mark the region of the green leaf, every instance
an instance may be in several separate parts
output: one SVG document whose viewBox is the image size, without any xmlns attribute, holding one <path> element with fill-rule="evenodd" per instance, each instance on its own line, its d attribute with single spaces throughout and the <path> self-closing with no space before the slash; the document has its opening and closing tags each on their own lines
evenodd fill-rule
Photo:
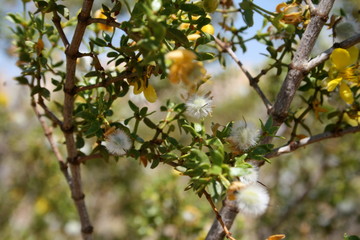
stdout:
<svg viewBox="0 0 360 240">
<path fill-rule="evenodd" d="M 200 137 L 200 136 L 196 130 L 191 126 L 186 124 L 185 124 L 181 126 L 183 127 L 182 128 L 188 132 L 193 136 L 196 137 Z"/>
<path fill-rule="evenodd" d="M 157 127 L 158 126 L 154 123 L 148 118 L 144 118 L 144 120 L 143 120 L 146 125 L 150 128 L 152 129 L 156 129 Z"/>
<path fill-rule="evenodd" d="M 101 123 L 97 121 L 92 121 L 90 124 L 90 126 L 86 131 L 84 134 L 86 135 L 84 136 L 88 136 L 87 137 L 95 134 L 99 131 L 101 131 Z"/>
<path fill-rule="evenodd" d="M 220 166 L 214 165 L 216 166 L 212 166 L 208 172 L 208 174 L 213 175 L 220 175 L 222 172 L 222 168 Z"/>
<path fill-rule="evenodd" d="M 206 15 L 206 13 L 203 8 L 200 7 L 194 4 L 187 4 L 185 3 L 180 5 L 180 9 L 187 12 L 192 15 Z"/>
<path fill-rule="evenodd" d="M 245 162 L 246 157 L 247 159 L 248 154 L 244 154 L 239 157 L 235 157 L 235 165 L 233 166 L 238 167 L 243 166 Z"/>
<path fill-rule="evenodd" d="M 18 76 L 20 77 L 16 77 L 15 79 L 19 84 L 24 85 L 28 85 L 29 84 L 27 78 L 23 76 Z"/>
<path fill-rule="evenodd" d="M 211 60 L 215 58 L 215 54 L 213 53 L 199 52 L 201 53 L 197 53 L 198 57 L 198 60 L 201 61 Z"/>
<path fill-rule="evenodd" d="M 140 111 L 139 114 L 141 117 L 145 117 L 146 114 L 148 109 L 147 107 L 143 107 Z"/>
<path fill-rule="evenodd" d="M 87 73 L 83 76 L 86 78 L 95 77 L 99 77 L 100 75 L 101 74 L 97 71 L 91 71 Z"/>
<path fill-rule="evenodd" d="M 222 165 L 224 158 L 224 154 L 222 153 L 218 150 L 210 150 L 210 155 L 213 165 L 220 166 Z"/>
<path fill-rule="evenodd" d="M 253 26 L 254 23 L 253 18 L 253 12 L 252 5 L 250 0 L 242 0 L 244 1 L 240 3 L 240 6 L 243 10 L 243 16 L 242 14 L 243 19 L 245 22 L 249 27 Z"/>
<path fill-rule="evenodd" d="M 38 94 L 48 100 L 50 100 L 50 91 L 48 89 L 38 86 L 34 86 L 36 87 L 32 88 L 31 95 L 32 96 L 36 94 Z"/>
<path fill-rule="evenodd" d="M 82 148 L 85 144 L 85 142 L 83 138 L 79 135 L 76 135 L 76 148 L 78 149 Z"/>
<path fill-rule="evenodd" d="M 189 41 L 185 34 L 182 31 L 175 28 L 168 28 L 166 34 L 166 38 L 170 40 L 174 40 L 174 41 L 179 43 L 185 46 L 187 46 L 189 45 Z"/>
<path fill-rule="evenodd" d="M 191 149 L 189 157 L 190 159 L 196 162 L 199 162 L 210 163 L 208 156 L 203 152 L 201 150 L 197 149 Z"/>
<path fill-rule="evenodd" d="M 128 103 L 131 109 L 134 113 L 138 113 L 139 111 L 139 107 L 136 106 L 133 102 L 129 100 Z"/>
<path fill-rule="evenodd" d="M 232 177 L 236 177 L 243 176 L 247 174 L 247 170 L 243 168 L 237 167 L 231 167 L 230 170 L 230 176 Z"/>
</svg>

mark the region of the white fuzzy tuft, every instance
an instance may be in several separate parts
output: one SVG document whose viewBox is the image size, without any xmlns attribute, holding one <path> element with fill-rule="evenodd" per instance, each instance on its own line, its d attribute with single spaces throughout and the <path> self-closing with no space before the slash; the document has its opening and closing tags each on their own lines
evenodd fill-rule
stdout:
<svg viewBox="0 0 360 240">
<path fill-rule="evenodd" d="M 266 210 L 268 206 L 270 198 L 269 197 L 268 193 L 264 187 L 258 184 L 251 184 L 239 190 L 236 194 L 236 199 L 239 210 L 245 214 L 251 215 L 255 215 L 255 216 L 263 214 Z"/>
<path fill-rule="evenodd" d="M 128 150 L 132 147 L 132 142 L 129 136 L 122 130 L 118 129 L 107 137 L 105 144 L 105 146 L 109 152 L 113 154 L 118 156 L 125 155 Z"/>
<path fill-rule="evenodd" d="M 253 125 L 249 124 L 248 124 L 244 121 L 238 121 L 233 124 L 230 135 L 229 139 L 235 146 L 236 147 L 241 150 L 246 150 L 251 147 L 256 145 L 258 140 L 259 140 L 259 132 Z"/>
<path fill-rule="evenodd" d="M 186 112 L 188 115 L 197 119 L 202 119 L 208 116 L 212 113 L 212 101 L 211 97 L 207 96 L 192 95 L 186 102 L 186 108 L 187 108 Z"/>
</svg>

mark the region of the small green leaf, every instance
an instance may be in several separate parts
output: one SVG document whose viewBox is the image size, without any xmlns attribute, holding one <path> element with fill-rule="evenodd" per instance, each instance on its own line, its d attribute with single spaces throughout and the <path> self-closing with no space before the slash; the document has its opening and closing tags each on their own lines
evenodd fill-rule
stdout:
<svg viewBox="0 0 360 240">
<path fill-rule="evenodd" d="M 182 31 L 175 28 L 167 28 L 166 37 L 166 38 L 170 40 L 174 40 L 174 41 L 179 43 L 185 46 L 187 46 L 189 45 L 189 41 L 185 34 Z"/>
<path fill-rule="evenodd" d="M 146 125 L 150 128 L 152 129 L 156 129 L 157 127 L 158 126 L 154 123 L 148 118 L 144 118 L 144 120 L 143 120 Z"/>
<path fill-rule="evenodd" d="M 222 168 L 219 166 L 215 166 L 217 165 L 213 166 L 212 166 L 208 172 L 208 174 L 213 175 L 220 175 L 222 172 Z"/>
<path fill-rule="evenodd" d="M 131 109 L 134 113 L 138 113 L 139 111 L 139 107 L 136 106 L 133 102 L 129 100 L 128 103 Z"/>
</svg>

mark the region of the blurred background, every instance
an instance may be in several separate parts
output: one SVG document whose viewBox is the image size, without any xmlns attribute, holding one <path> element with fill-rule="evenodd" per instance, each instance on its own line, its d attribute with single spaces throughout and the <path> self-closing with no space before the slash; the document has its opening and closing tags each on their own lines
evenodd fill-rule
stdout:
<svg viewBox="0 0 360 240">
<path fill-rule="evenodd" d="M 19 74 L 11 42 L 10 22 L 4 18 L 8 12 L 22 12 L 22 1 L 3 0 L 0 12 L 0 184 L 0 238 L 5 240 L 34 239 L 55 240 L 80 239 L 80 224 L 67 185 L 41 128 L 30 106 L 29 90 L 25 87 L 17 85 L 12 79 Z M 300 240 L 325 239 L 329 240 L 342 239 L 344 234 L 360 235 L 360 134 L 354 134 L 337 139 L 329 140 L 314 144 L 290 154 L 273 159 L 261 169 L 261 182 L 267 186 L 271 197 L 270 207 L 264 216 L 255 218 L 239 214 L 232 230 L 234 237 L 239 240 L 264 239 L 271 234 L 282 233 L 286 234 L 288 239 Z M 184 192 L 188 178 L 179 175 L 169 167 L 163 166 L 153 169 L 145 168 L 133 159 L 122 159 L 108 162 L 97 160 L 89 161 L 82 169 L 84 188 L 89 211 L 95 230 L 95 239 L 111 240 L 134 239 L 154 240 L 159 239 L 203 239 L 212 223 L 214 216 L 205 198 L 200 199 L 191 192 Z M 221 124 L 244 118 L 257 124 L 259 119 L 265 120 L 266 112 L 259 98 L 250 87 L 236 66 L 232 66 L 229 59 L 227 70 L 222 69 L 217 62 L 208 64 L 208 72 L 214 76 L 205 88 L 213 93 L 215 105 L 213 115 L 209 122 L 217 122 Z M 239 57 L 252 72 L 257 73 L 267 61 L 261 54 L 266 46 L 252 42 L 247 53 L 237 52 Z M 272 73 L 260 83 L 273 101 L 283 78 Z M 334 11 L 339 11 L 339 7 L 344 6 L 357 16 L 360 8 L 359 1 L 339 1 Z M 160 82 L 160 99 L 178 95 L 175 87 Z M 321 51 L 331 46 L 329 32 L 324 32 L 316 51 Z M 258 0 L 254 2 L 273 12 L 279 1 Z M 307 123 L 311 126 L 314 134 L 322 131 L 321 124 L 310 116 Z M 75 14 L 80 5 L 80 1 L 63 0 L 63 4 L 75 9 L 71 14 Z M 258 15 L 253 32 L 249 31 L 249 36 L 253 35 L 262 23 Z M 119 116 L 126 117 L 126 108 L 119 106 Z M 57 141 L 60 146 L 63 140 L 60 136 Z M 94 8 L 101 8 L 98 0 Z M 277 144 L 285 144 L 285 140 L 279 140 Z M 147 104 L 142 101 L 138 99 L 138 104 Z M 287 134 L 287 129 L 283 129 L 282 133 Z M 243 24 L 239 18 L 238 23 Z"/>
</svg>

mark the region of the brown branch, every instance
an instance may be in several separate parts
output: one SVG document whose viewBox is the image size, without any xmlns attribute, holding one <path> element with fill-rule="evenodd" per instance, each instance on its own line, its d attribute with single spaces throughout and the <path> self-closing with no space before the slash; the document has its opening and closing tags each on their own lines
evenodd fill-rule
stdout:
<svg viewBox="0 0 360 240">
<path fill-rule="evenodd" d="M 49 127 L 45 120 L 43 118 L 41 113 L 40 112 L 34 99 L 32 99 L 32 104 L 31 104 L 36 115 L 42 127 L 46 137 L 49 143 L 51 148 L 54 153 L 59 164 L 60 169 L 64 176 L 69 186 L 71 187 L 72 181 L 68 171 L 68 167 L 64 160 L 64 159 L 61 154 L 59 149 L 54 141 L 53 137 L 53 133 L 51 127 Z"/>
<path fill-rule="evenodd" d="M 355 45 L 355 44 L 360 43 L 360 34 L 357 34 L 339 43 L 335 43 L 334 46 L 333 46 L 322 53 L 308 62 L 308 63 L 306 66 L 306 70 L 309 71 L 327 60 L 330 56 L 334 49 L 339 48 L 348 48 Z"/>
<path fill-rule="evenodd" d="M 356 126 L 358 127 L 351 127 L 341 130 L 339 130 L 335 132 L 326 132 L 299 140 L 275 149 L 270 153 L 265 156 L 267 158 L 271 158 L 279 156 L 286 153 L 290 153 L 298 149 L 308 145 L 328 139 L 335 138 L 343 136 L 347 134 L 360 132 L 360 126 Z"/>
<path fill-rule="evenodd" d="M 94 18 L 90 18 L 87 20 L 87 24 L 89 25 L 94 23 L 98 23 L 114 27 L 122 29 L 121 28 L 121 24 L 117 22 L 113 19 L 108 19 Z"/>
<path fill-rule="evenodd" d="M 245 74 L 249 81 L 250 87 L 251 85 L 258 94 L 262 100 L 269 113 L 270 109 L 271 111 L 272 105 L 260 88 L 258 84 L 258 78 L 254 78 L 244 67 L 242 63 L 237 57 L 231 48 L 230 45 L 222 41 L 216 37 L 215 36 L 215 41 L 217 44 L 222 50 L 227 52 L 240 68 L 244 74 Z"/>
<path fill-rule="evenodd" d="M 203 191 L 204 194 L 206 198 L 210 204 L 216 216 L 217 221 L 219 222 L 222 227 L 225 234 L 225 237 L 231 240 L 237 240 L 230 235 L 232 235 L 230 231 L 228 229 L 222 218 L 217 209 L 211 198 L 211 196 L 205 191 Z"/>
<path fill-rule="evenodd" d="M 80 45 L 82 41 L 88 23 L 87 22 L 90 17 L 90 13 L 93 5 L 93 0 L 84 0 L 83 2 L 82 9 L 78 16 L 78 21 L 71 43 L 67 48 L 65 52 L 66 56 L 66 76 L 64 88 L 64 95 L 63 128 L 62 128 L 65 138 L 68 157 L 67 159 L 70 164 L 70 169 L 73 180 L 73 184 L 71 190 L 72 197 L 77 209 L 82 228 L 82 236 L 84 240 L 92 240 L 93 227 L 90 220 L 85 202 L 85 196 L 82 189 L 80 165 L 78 161 L 78 154 L 74 137 L 74 125 L 73 118 L 75 94 L 75 79 L 77 54 L 78 54 Z"/>
<path fill-rule="evenodd" d="M 44 111 L 46 116 L 61 128 L 63 127 L 63 125 L 62 121 L 59 120 L 53 112 L 51 112 L 45 104 L 42 97 L 40 95 L 38 101 L 39 102 L 37 102 L 39 106 L 41 106 Z"/>
<path fill-rule="evenodd" d="M 274 126 L 279 126 L 284 122 L 287 117 L 287 112 L 294 97 L 295 93 L 308 70 L 306 66 L 308 62 L 310 54 L 312 50 L 320 32 L 328 18 L 328 15 L 333 5 L 335 0 L 322 0 L 314 12 L 310 22 L 301 38 L 300 43 L 296 51 L 293 59 L 289 67 L 288 73 L 277 96 L 275 103 L 271 109 L 270 115 L 269 117 L 273 119 Z M 221 240 L 224 236 L 224 232 L 218 224 L 214 222 L 208 234 L 207 240 Z M 236 217 L 236 213 L 231 212 L 231 205 L 225 203 L 221 210 L 221 215 L 223 219 L 227 219 L 230 224 L 226 226 L 230 228 Z M 261 142 L 264 143 L 270 143 L 274 137 L 268 137 Z M 259 167 L 265 163 L 261 161 L 255 161 Z"/>
<path fill-rule="evenodd" d="M 91 155 L 85 156 L 81 156 L 78 158 L 78 162 L 83 163 L 84 163 L 89 160 L 95 159 L 99 159 L 104 157 L 103 156 L 102 154 L 93 154 Z"/>
<path fill-rule="evenodd" d="M 64 45 L 66 48 L 69 44 L 69 42 L 65 34 L 61 25 L 61 21 L 60 23 L 61 18 L 60 17 L 56 11 L 53 11 L 53 16 L 52 20 L 57 30 Z"/>
<path fill-rule="evenodd" d="M 227 227 L 226 228 L 226 229 L 230 229 L 238 213 L 238 209 L 236 205 L 231 202 L 234 202 L 226 199 L 223 202 L 223 206 L 221 210 L 220 209 L 220 213 L 216 214 L 216 218 L 213 223 L 206 237 L 206 240 L 218 240 L 222 239 L 226 236 L 226 232 L 223 226 Z M 220 217 L 222 221 L 222 223 L 218 220 L 220 215 Z"/>
<path fill-rule="evenodd" d="M 90 90 L 95 88 L 111 86 L 110 85 L 113 83 L 121 81 L 130 77 L 133 77 L 137 75 L 134 73 L 123 72 L 118 76 L 112 77 L 108 80 L 103 81 L 96 84 L 85 86 L 81 86 L 76 88 L 75 93 L 78 93 L 83 91 Z"/>
</svg>

